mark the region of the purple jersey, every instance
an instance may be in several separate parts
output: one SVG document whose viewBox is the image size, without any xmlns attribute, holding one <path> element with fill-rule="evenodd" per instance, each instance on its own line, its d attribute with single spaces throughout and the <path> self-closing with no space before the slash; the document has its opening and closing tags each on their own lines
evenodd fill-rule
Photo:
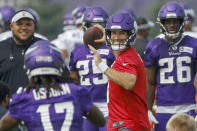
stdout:
<svg viewBox="0 0 197 131">
<path fill-rule="evenodd" d="M 9 109 L 9 114 L 11 117 L 19 119 L 24 121 L 28 129 L 28 131 L 81 131 L 82 129 L 82 116 L 89 112 L 90 109 L 92 105 L 92 103 L 89 96 L 88 98 L 88 92 L 86 88 L 72 84 L 61 84 L 62 91 L 56 90 L 51 88 L 50 96 L 48 100 L 46 97 L 46 89 L 42 86 L 37 93 L 35 89 L 31 89 L 28 93 L 24 90 L 20 91 L 21 87 L 18 91 L 17 94 L 13 95 L 12 101 L 10 102 Z"/>
<path fill-rule="evenodd" d="M 76 71 L 79 73 L 80 81 L 81 85 L 86 86 L 89 90 L 91 93 L 91 97 L 94 102 L 102 102 L 106 101 L 106 96 L 108 80 L 107 76 L 100 71 L 95 64 L 94 59 L 94 54 L 90 52 L 90 50 L 83 45 L 83 47 L 77 48 L 71 53 L 71 56 L 69 66 L 71 71 Z M 115 59 L 115 58 L 111 50 L 104 44 L 99 51 L 103 62 L 104 62 L 110 67 L 114 61 Z"/>
<path fill-rule="evenodd" d="M 162 106 L 182 105 L 187 104 L 194 104 L 195 102 L 195 91 L 194 84 L 193 86 L 196 71 L 195 66 L 196 66 L 197 58 L 197 39 L 193 38 L 189 36 L 183 36 L 181 40 L 175 44 L 171 45 L 166 41 L 163 39 L 157 38 L 149 42 L 146 48 L 146 52 L 145 65 L 148 66 L 154 66 L 156 69 L 156 74 L 157 96 L 157 105 Z"/>
</svg>

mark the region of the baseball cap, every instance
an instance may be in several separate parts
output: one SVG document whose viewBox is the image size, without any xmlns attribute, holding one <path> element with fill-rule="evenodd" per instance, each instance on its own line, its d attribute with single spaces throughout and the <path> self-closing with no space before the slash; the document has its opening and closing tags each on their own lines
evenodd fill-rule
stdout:
<svg viewBox="0 0 197 131">
<path fill-rule="evenodd" d="M 150 21 L 143 17 L 140 17 L 136 18 L 136 19 L 138 30 L 142 30 L 154 27 L 154 23 L 151 21 Z"/>
<path fill-rule="evenodd" d="M 23 10 L 16 12 L 14 16 L 12 18 L 11 23 L 16 22 L 21 19 L 24 18 L 28 18 L 34 21 L 34 18 L 31 13 L 28 12 L 24 10 Z"/>
</svg>

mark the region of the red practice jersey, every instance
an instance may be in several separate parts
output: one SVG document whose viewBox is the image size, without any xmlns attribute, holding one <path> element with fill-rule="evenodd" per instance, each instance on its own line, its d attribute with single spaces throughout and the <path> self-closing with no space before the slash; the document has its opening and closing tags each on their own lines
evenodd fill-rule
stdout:
<svg viewBox="0 0 197 131">
<path fill-rule="evenodd" d="M 130 91 L 125 89 L 121 87 L 117 84 L 110 80 L 109 82 L 108 97 L 109 118 L 108 125 L 108 131 L 115 131 L 120 128 L 122 127 L 126 127 L 135 131 L 148 131 L 150 130 L 150 126 L 147 113 L 148 111 L 146 100 L 146 80 L 144 64 L 142 60 L 138 55 L 135 49 L 136 48 L 130 48 L 120 53 L 112 67 L 114 70 L 122 72 L 126 72 L 137 76 L 137 79 L 134 88 Z"/>
</svg>

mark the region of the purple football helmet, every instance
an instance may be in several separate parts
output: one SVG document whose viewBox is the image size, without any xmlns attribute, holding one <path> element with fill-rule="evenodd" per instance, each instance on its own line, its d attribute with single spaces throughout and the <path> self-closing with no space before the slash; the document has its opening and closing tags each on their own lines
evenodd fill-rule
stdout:
<svg viewBox="0 0 197 131">
<path fill-rule="evenodd" d="M 127 8 L 123 8 L 121 9 L 116 13 L 120 12 L 121 13 L 127 13 L 131 16 L 136 20 L 136 15 L 135 14 L 131 9 Z"/>
<path fill-rule="evenodd" d="M 75 28 L 76 27 L 75 24 L 74 19 L 73 21 L 72 13 L 68 13 L 64 16 L 63 27 L 64 25 L 63 29 L 64 31 Z"/>
<path fill-rule="evenodd" d="M 9 29 L 9 25 L 11 22 L 11 20 L 15 13 L 15 9 L 9 6 L 4 6 L 0 8 L 0 22 L 1 26 L 5 29 L 3 30 L 8 30 Z"/>
<path fill-rule="evenodd" d="M 3 17 L 4 22 L 10 23 L 12 18 L 15 13 L 15 9 L 9 6 L 4 6 L 0 8 L 0 12 L 2 15 L 2 19 Z"/>
<path fill-rule="evenodd" d="M 191 8 L 192 7 L 185 3 L 180 3 L 181 6 L 184 10 L 187 17 L 187 20 L 192 23 L 194 22 L 195 14 L 194 10 Z"/>
<path fill-rule="evenodd" d="M 98 24 L 104 27 L 106 26 L 106 23 L 108 19 L 108 16 L 106 12 L 100 7 L 90 7 L 89 9 L 88 7 L 84 13 L 84 16 L 83 23 L 82 23 L 84 31 L 88 29 L 86 28 L 88 28 L 96 24 Z"/>
<path fill-rule="evenodd" d="M 130 47 L 130 46 L 134 45 L 136 38 L 137 28 L 137 24 L 134 18 L 129 15 L 130 14 L 124 13 L 119 13 L 121 12 L 117 13 L 116 13 L 110 17 L 106 24 L 105 30 L 106 34 L 106 38 L 107 44 L 112 50 L 117 50 L 115 51 L 123 50 Z M 124 44 L 113 44 L 112 42 L 111 35 L 111 31 L 113 30 L 122 30 L 127 32 L 128 36 L 128 37 Z"/>
<path fill-rule="evenodd" d="M 81 24 L 82 24 L 84 11 L 86 10 L 86 7 L 84 6 L 80 6 L 76 8 L 72 11 L 72 15 L 76 25 Z"/>
<path fill-rule="evenodd" d="M 169 2 L 167 3 L 163 6 L 162 7 L 159 12 L 157 19 L 157 20 L 160 25 L 161 32 L 166 36 L 171 39 L 176 39 L 176 38 L 181 36 L 184 31 L 185 24 L 186 20 L 186 18 L 184 10 L 178 3 L 174 2 Z M 170 19 L 171 18 L 175 18 L 180 20 L 181 24 L 179 30 L 175 33 L 172 34 L 168 32 L 165 26 L 164 25 L 166 19 Z"/>
<path fill-rule="evenodd" d="M 25 54 L 25 63 L 24 67 L 27 71 L 27 74 L 30 80 L 33 76 L 44 75 L 56 75 L 61 76 L 62 72 L 63 61 L 62 57 L 61 52 L 57 47 L 46 40 L 39 40 L 29 47 Z"/>
<path fill-rule="evenodd" d="M 34 16 L 35 29 L 38 30 L 39 26 L 40 17 L 39 16 L 37 12 L 31 8 L 24 8 L 20 10 L 25 10 L 32 14 L 33 18 Z"/>
</svg>

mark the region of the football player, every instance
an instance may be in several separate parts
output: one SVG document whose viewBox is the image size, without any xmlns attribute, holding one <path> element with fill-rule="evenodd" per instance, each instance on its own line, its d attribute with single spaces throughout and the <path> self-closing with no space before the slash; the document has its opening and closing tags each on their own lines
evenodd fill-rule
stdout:
<svg viewBox="0 0 197 131">
<path fill-rule="evenodd" d="M 11 29 L 10 28 L 10 26 L 9 28 L 11 21 L 11 20 L 13 16 L 15 13 L 15 9 L 12 7 L 5 5 L 7 6 L 4 6 L 0 7 L 0 33 L 5 32 Z"/>
<path fill-rule="evenodd" d="M 197 38 L 197 31 L 195 31 L 194 23 L 195 17 L 195 13 L 193 9 L 192 10 L 191 6 L 186 3 L 179 3 L 181 6 L 185 11 L 186 17 L 187 15 L 187 20 L 185 26 L 185 30 L 184 35 L 188 35 L 192 37 Z"/>
<path fill-rule="evenodd" d="M 90 44 L 89 47 L 94 54 L 94 59 L 95 63 L 99 70 L 103 73 L 109 78 L 108 87 L 108 99 L 109 118 L 107 128 L 108 131 L 150 131 L 150 125 L 148 119 L 147 110 L 148 112 L 146 101 L 146 81 L 144 65 L 138 54 L 133 46 L 135 42 L 137 30 L 137 26 L 136 22 L 133 17 L 126 13 L 117 13 L 112 15 L 107 22 L 105 29 L 106 38 L 107 44 L 111 49 L 116 58 L 114 63 L 111 68 L 105 64 L 103 60 L 102 61 L 101 56 Z M 105 36 L 101 40 L 97 40 L 97 42 L 105 41 Z M 100 28 L 104 34 L 104 29 Z"/>
<path fill-rule="evenodd" d="M 74 84 L 71 78 L 62 76 L 62 67 L 63 61 L 60 50 L 53 45 L 48 41 L 44 40 L 40 40 L 35 43 L 26 51 L 25 56 L 25 68 L 27 72 L 30 82 L 26 88 L 22 87 L 18 89 L 17 93 L 13 95 L 12 100 L 9 105 L 9 112 L 1 119 L 0 124 L 0 130 L 9 130 L 16 126 L 21 120 L 23 120 L 29 131 L 82 131 L 82 116 L 84 116 L 94 124 L 97 126 L 104 126 L 105 120 L 102 114 L 97 107 L 93 105 L 89 96 L 87 89 L 81 86 Z"/>
<path fill-rule="evenodd" d="M 185 24 L 185 29 L 186 33 L 188 30 L 189 32 L 192 31 L 193 25 L 195 23 L 193 23 L 195 19 L 195 13 L 191 6 L 186 3 L 179 3 L 180 5 L 184 10 L 187 17 L 186 26 Z"/>
<path fill-rule="evenodd" d="M 63 31 L 72 30 L 70 29 L 75 29 L 76 27 L 75 23 L 73 19 L 72 14 L 70 11 L 69 13 L 68 13 L 64 16 L 63 27 Z"/>
<path fill-rule="evenodd" d="M 72 13 L 70 12 L 68 13 L 66 13 L 65 17 L 64 15 L 63 26 L 63 32 L 59 34 L 57 38 L 51 41 L 51 43 L 55 44 L 60 50 L 61 48 L 63 59 L 65 60 L 67 56 L 67 52 L 63 49 L 63 44 L 65 44 L 61 42 L 62 40 L 60 39 L 64 39 L 64 36 L 65 32 L 69 32 L 71 30 L 76 29 L 76 27 L 75 23 L 73 19 Z"/>
<path fill-rule="evenodd" d="M 0 35 L 1 33 L 0 37 L 0 41 L 5 39 L 9 37 L 10 37 L 11 33 L 12 34 L 10 30 L 10 26 L 11 20 L 13 16 L 15 13 L 15 9 L 9 6 L 4 6 L 0 8 Z"/>
<path fill-rule="evenodd" d="M 197 87 L 197 82 L 196 71 L 197 67 L 196 63 L 197 55 L 197 40 L 189 36 L 183 35 L 186 19 L 185 13 L 183 8 L 179 4 L 175 2 L 168 2 L 160 9 L 157 20 L 160 25 L 160 28 L 165 37 L 161 38 L 157 38 L 149 42 L 146 48 L 145 58 L 145 62 L 147 78 L 147 99 L 149 111 L 149 116 L 150 122 L 160 122 L 155 125 L 155 130 L 165 131 L 166 124 L 169 118 L 174 114 L 184 112 L 194 116 L 196 115 L 195 111 L 196 107 L 195 100 L 195 90 Z M 155 94 L 156 87 L 157 89 L 156 95 L 157 101 L 156 114 L 156 118 L 155 120 L 151 112 Z"/>
<path fill-rule="evenodd" d="M 77 47 L 83 45 L 83 37 L 84 31 L 83 33 L 82 26 L 83 14 L 86 9 L 86 7 L 84 6 L 80 6 L 78 7 L 72 11 L 72 16 L 74 21 L 77 28 L 72 29 L 64 32 L 57 38 L 59 39 L 51 42 L 55 44 L 55 45 L 59 45 L 58 48 L 61 49 L 63 57 L 67 66 L 69 65 L 70 57 L 72 51 Z"/>
<path fill-rule="evenodd" d="M 84 46 L 79 47 L 72 51 L 69 65 L 70 69 L 70 76 L 79 80 L 81 85 L 86 86 L 90 93 L 91 98 L 93 102 L 102 112 L 107 120 L 108 118 L 107 99 L 106 101 L 108 78 L 100 71 L 99 71 L 94 62 L 94 55 L 90 50 L 84 42 Z M 84 13 L 84 18 L 82 23 L 84 31 L 93 26 L 96 24 L 98 24 L 104 27 L 105 27 L 108 17 L 107 13 L 100 7 L 94 6 L 86 9 Z M 114 56 L 110 49 L 105 45 L 107 44 L 103 44 L 103 46 L 99 49 L 97 50 L 99 51 L 104 62 L 109 66 L 111 66 L 114 61 L 115 57 Z M 100 128 L 95 126 L 85 119 L 84 118 L 83 126 L 83 130 L 86 131 L 107 131 L 107 125 L 106 123 L 105 127 Z"/>
</svg>

